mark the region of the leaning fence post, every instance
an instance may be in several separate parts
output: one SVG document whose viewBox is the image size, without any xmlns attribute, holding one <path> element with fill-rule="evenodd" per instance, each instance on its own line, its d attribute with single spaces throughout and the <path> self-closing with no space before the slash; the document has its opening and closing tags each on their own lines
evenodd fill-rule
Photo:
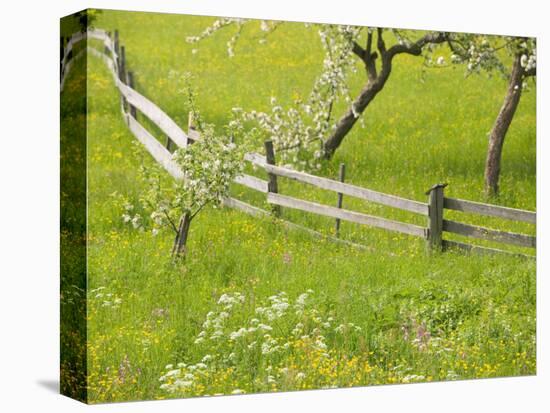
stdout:
<svg viewBox="0 0 550 413">
<path fill-rule="evenodd" d="M 427 241 L 427 246 L 429 251 L 442 251 L 443 214 L 444 189 L 448 184 L 436 184 L 425 193 L 429 196 L 428 203 L 428 218 Z"/>
<path fill-rule="evenodd" d="M 264 142 L 266 154 L 266 163 L 269 165 L 275 165 L 275 155 L 273 147 L 273 143 L 270 139 Z M 268 172 L 268 192 L 273 193 L 278 193 L 278 184 L 276 175 Z M 281 213 L 281 207 L 278 205 L 272 205 L 272 212 L 276 217 L 280 217 Z"/>
<path fill-rule="evenodd" d="M 341 162 L 339 170 L 339 178 L 340 182 L 344 182 L 345 178 L 345 164 Z M 340 229 L 341 221 L 339 218 L 336 218 L 335 229 L 335 233 L 336 237 L 339 237 L 340 233 Z M 339 192 L 337 195 L 337 208 L 341 209 L 342 208 L 343 200 L 343 194 Z"/>
<path fill-rule="evenodd" d="M 130 88 L 135 89 L 134 79 L 134 75 L 132 71 L 128 71 L 127 73 L 127 77 L 128 85 Z M 130 104 L 129 107 L 130 115 L 136 119 L 137 119 L 137 112 L 136 107 Z"/>
</svg>

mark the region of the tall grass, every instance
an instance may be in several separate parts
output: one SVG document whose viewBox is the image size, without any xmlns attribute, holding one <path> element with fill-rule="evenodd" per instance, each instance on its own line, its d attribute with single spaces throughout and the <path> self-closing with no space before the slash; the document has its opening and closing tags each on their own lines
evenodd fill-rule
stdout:
<svg viewBox="0 0 550 413">
<path fill-rule="evenodd" d="M 142 189 L 137 178 L 139 160 L 132 153 L 133 138 L 120 116 L 119 97 L 104 64 L 91 56 L 88 61 L 88 360 L 90 402 L 98 402 L 312 388 L 535 374 L 535 263 L 511 257 L 488 258 L 450 253 L 427 257 L 421 241 L 343 222 L 343 237 L 366 243 L 373 251 L 358 250 L 311 238 L 307 234 L 285 229 L 270 219 L 257 220 L 235 211 L 208 209 L 198 216 L 191 229 L 188 256 L 184 263 L 174 264 L 169 257 L 172 235 L 135 231 L 122 223 L 123 208 L 116 193 L 136 201 Z M 365 128 L 355 128 L 331 162 L 323 166 L 322 174 L 335 177 L 339 162 L 346 162 L 349 182 L 422 201 L 425 190 L 435 183 L 445 181 L 452 196 L 481 201 L 486 137 L 505 91 L 505 80 L 472 76 L 465 79 L 461 68 L 423 69 L 421 58 L 398 57 L 391 79 L 365 115 Z M 225 43 L 232 34 L 223 32 L 198 46 L 185 44 L 185 36 L 197 33 L 209 23 L 211 18 L 105 11 L 94 25 L 109 30 L 118 29 L 127 54 L 128 66 L 136 73 L 137 89 L 159 105 L 181 125 L 186 124 L 188 108 L 170 76 L 171 71 L 194 72 L 200 107 L 208 122 L 223 125 L 233 106 L 266 110 L 272 95 L 283 104 L 306 94 L 319 69 L 322 56 L 315 32 L 298 24 L 284 24 L 261 46 L 252 28 L 245 29 L 232 60 L 225 55 Z M 501 205 L 535 209 L 535 95 L 526 92 L 504 146 Z M 250 338 L 231 339 L 231 333 L 250 327 L 257 310 L 273 303 L 269 298 L 282 293 L 289 305 L 269 326 L 277 331 L 255 338 L 260 348 L 272 338 L 282 347 L 273 354 L 241 350 L 255 341 Z M 223 295 L 242 294 L 242 302 L 229 309 L 220 333 L 222 339 L 196 343 L 211 310 L 216 314 L 223 310 Z M 345 206 L 424 224 L 422 218 L 344 198 Z M 331 203 L 335 196 L 281 180 L 282 192 Z M 332 231 L 334 221 L 285 210 L 285 217 L 326 232 Z M 297 299 L 308 290 L 307 310 L 300 317 L 292 312 Z M 533 231 L 527 225 L 497 222 L 502 229 Z M 235 193 L 254 202 L 263 202 L 236 186 Z M 497 221 L 471 216 L 468 221 L 494 225 Z M 303 335 L 292 334 L 298 323 L 304 324 Z M 352 90 L 357 90 L 364 78 L 353 78 Z"/>
</svg>

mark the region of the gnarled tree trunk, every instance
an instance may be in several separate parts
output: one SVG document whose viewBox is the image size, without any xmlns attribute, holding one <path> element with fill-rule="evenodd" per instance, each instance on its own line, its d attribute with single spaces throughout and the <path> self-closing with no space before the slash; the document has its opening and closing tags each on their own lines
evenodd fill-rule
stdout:
<svg viewBox="0 0 550 413">
<path fill-rule="evenodd" d="M 340 118 L 334 130 L 324 143 L 324 154 L 326 159 L 330 159 L 342 142 L 344 138 L 349 132 L 357 121 L 359 116 L 363 113 L 371 102 L 383 88 L 391 73 L 393 59 L 396 55 L 404 53 L 415 56 L 419 56 L 422 52 L 422 48 L 428 44 L 443 43 L 447 38 L 447 34 L 442 32 L 432 32 L 428 33 L 414 43 L 404 43 L 396 44 L 387 50 L 383 37 L 383 29 L 377 28 L 377 51 L 372 51 L 373 43 L 373 33 L 369 32 L 365 49 L 355 43 L 352 51 L 356 55 L 364 62 L 366 71 L 368 77 L 368 81 L 359 94 L 353 103 L 353 108 L 348 109 L 344 115 Z M 380 62 L 379 68 L 377 68 L 376 62 L 377 58 Z"/>
<path fill-rule="evenodd" d="M 344 138 L 352 128 L 357 121 L 359 117 L 354 114 L 351 108 L 346 111 L 346 112 L 339 120 L 334 130 L 325 142 L 324 149 L 325 158 L 330 159 L 342 142 Z M 354 100 L 353 105 L 357 114 L 361 115 L 370 103 L 383 88 L 390 73 L 391 68 L 387 68 L 386 72 L 384 71 L 374 80 L 369 80 L 367 84 L 362 89 L 358 97 Z"/>
<path fill-rule="evenodd" d="M 522 84 L 524 76 L 524 70 L 521 65 L 521 56 L 517 55 L 514 60 L 513 66 L 506 95 L 504 101 L 490 133 L 485 168 L 485 190 L 488 195 L 492 196 L 498 194 L 499 189 L 498 184 L 501 166 L 501 156 L 505 137 L 519 103 L 522 91 Z"/>
</svg>

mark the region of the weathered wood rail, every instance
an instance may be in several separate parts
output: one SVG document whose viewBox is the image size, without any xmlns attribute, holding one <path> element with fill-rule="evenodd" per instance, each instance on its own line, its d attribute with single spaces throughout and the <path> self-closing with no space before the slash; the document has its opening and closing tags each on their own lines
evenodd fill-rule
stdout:
<svg viewBox="0 0 550 413">
<path fill-rule="evenodd" d="M 533 224 L 536 224 L 536 212 L 510 208 L 501 206 L 493 205 L 453 198 L 445 198 L 444 203 L 444 208 L 454 210 L 501 218 L 516 221 L 520 221 Z"/>
<path fill-rule="evenodd" d="M 415 236 L 425 237 L 425 228 L 412 224 L 399 222 L 357 212 L 324 205 L 287 196 L 281 195 L 277 193 L 270 192 L 267 196 L 267 201 L 272 204 L 291 208 L 313 213 L 319 215 L 335 218 L 347 221 L 402 233 Z"/>
<path fill-rule="evenodd" d="M 268 141 L 265 145 L 266 154 L 247 153 L 243 160 L 265 171 L 267 180 L 243 173 L 235 179 L 235 183 L 264 194 L 267 202 L 273 206 L 271 213 L 280 218 L 285 207 L 336 219 L 336 233 L 339 234 L 340 220 L 424 238 L 430 251 L 454 249 L 492 254 L 509 253 L 508 251 L 444 239 L 445 232 L 481 240 L 502 243 L 520 247 L 536 248 L 536 237 L 468 224 L 443 218 L 445 209 L 535 224 L 537 216 L 535 212 L 446 197 L 444 193 L 445 184 L 434 185 L 426 194 L 428 198 L 426 203 L 376 191 L 344 182 L 344 166 L 340 170 L 340 180 L 333 180 L 277 165 L 272 143 Z M 61 55 L 61 91 L 74 60 L 85 51 L 103 60 L 111 72 L 115 84 L 121 95 L 121 111 L 130 131 L 160 165 L 176 180 L 185 179 L 185 174 L 174 160 L 171 145 L 182 148 L 200 139 L 200 132 L 196 130 L 190 116 L 187 134 L 163 111 L 151 101 L 135 90 L 133 73 L 128 73 L 124 47 L 120 45 L 118 31 L 113 36 L 104 30 L 92 29 L 85 33 L 76 33 L 66 44 Z M 344 195 L 426 217 L 427 223 L 426 227 L 379 217 L 341 208 Z M 293 180 L 324 190 L 335 192 L 338 197 L 337 207 L 330 206 L 279 194 L 277 177 Z M 270 212 L 230 197 L 224 200 L 224 205 L 257 217 L 269 216 Z M 138 121 L 138 112 L 147 118 L 167 136 L 165 146 Z M 74 45 L 87 38 L 101 41 L 104 47 L 101 51 L 89 45 L 75 57 L 72 52 Z M 291 226 L 310 232 L 317 236 L 323 236 L 315 231 L 287 221 L 282 221 Z M 331 237 L 335 241 L 358 246 L 348 241 Z"/>
</svg>

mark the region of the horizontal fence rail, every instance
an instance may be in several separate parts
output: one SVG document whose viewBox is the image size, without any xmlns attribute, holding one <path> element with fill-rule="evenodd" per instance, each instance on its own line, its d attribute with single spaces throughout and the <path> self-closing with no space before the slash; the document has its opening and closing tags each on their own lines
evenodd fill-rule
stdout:
<svg viewBox="0 0 550 413">
<path fill-rule="evenodd" d="M 60 90 L 63 91 L 65 83 L 66 80 L 68 75 L 71 70 L 73 65 L 85 55 L 86 51 L 85 48 L 78 53 L 70 60 L 65 64 L 62 70 L 61 80 L 60 85 Z"/>
<path fill-rule="evenodd" d="M 499 249 L 476 245 L 455 241 L 447 240 L 443 240 L 442 243 L 443 251 L 456 250 L 465 251 L 463 252 L 478 254 L 495 256 L 499 256 L 503 255 L 519 257 L 524 258 L 534 258 L 533 256 L 517 253 L 512 252 Z"/>
<path fill-rule="evenodd" d="M 516 233 L 501 231 L 483 227 L 466 224 L 449 220 L 443 220 L 443 230 L 449 232 L 480 239 L 490 241 L 494 241 L 518 246 L 536 248 L 536 237 Z"/>
<path fill-rule="evenodd" d="M 263 168 L 269 173 L 312 185 L 322 189 L 328 190 L 391 207 L 428 216 L 428 205 L 424 203 L 403 198 L 383 193 L 342 182 L 321 177 L 279 166 L 271 165 L 261 161 L 255 155 L 248 158 L 252 163 Z"/>
<path fill-rule="evenodd" d="M 156 125 L 174 142 L 181 147 L 187 147 L 187 135 L 183 131 L 168 115 L 149 100 L 119 80 L 117 83 L 122 94 L 129 104 L 135 107 Z"/>
<path fill-rule="evenodd" d="M 155 160 L 173 177 L 178 180 L 183 180 L 184 176 L 183 172 L 174 160 L 171 153 L 156 139 L 132 116 L 127 113 L 125 116 L 130 130 L 134 135 L 145 147 Z"/>
<path fill-rule="evenodd" d="M 171 140 L 181 147 L 187 146 L 188 140 L 188 136 L 169 116 L 150 100 L 121 81 L 118 71 L 119 71 L 116 63 L 116 59 L 112 59 L 103 53 L 92 47 L 88 47 L 89 52 L 94 55 L 101 58 L 107 65 L 111 71 L 117 87 L 122 95 L 127 101 L 131 105 L 136 108 L 167 135 Z M 94 38 L 98 40 L 103 40 L 105 46 L 111 50 L 115 50 L 110 38 L 105 35 L 103 31 L 98 34 L 94 34 Z M 95 31 L 90 32 L 95 33 Z"/>
<path fill-rule="evenodd" d="M 277 205 L 288 207 L 329 217 L 337 218 L 356 223 L 384 229 L 403 233 L 415 236 L 425 237 L 425 228 L 411 224 L 403 223 L 356 212 L 302 200 L 274 193 L 268 193 L 267 198 L 267 202 Z"/>
<path fill-rule="evenodd" d="M 243 174 L 236 177 L 235 182 L 242 185 L 254 190 L 264 193 L 268 193 L 268 182 L 259 178 L 249 175 Z"/>
<path fill-rule="evenodd" d="M 443 239 L 443 231 L 486 241 L 499 242 L 521 247 L 536 248 L 536 237 L 528 235 L 498 230 L 444 219 L 444 209 L 476 214 L 535 224 L 537 219 L 535 212 L 446 197 L 443 193 L 446 184 L 438 184 L 430 189 L 427 203 L 417 201 L 368 189 L 338 180 L 318 176 L 276 165 L 272 142 L 266 142 L 266 155 L 252 152 L 245 154 L 244 160 L 266 172 L 268 180 L 242 173 L 233 182 L 266 195 L 266 202 L 274 206 L 271 212 L 229 196 L 222 201 L 224 206 L 236 209 L 256 217 L 280 216 L 280 207 L 294 209 L 336 219 L 388 230 L 426 239 L 429 249 L 458 249 L 470 252 L 522 255 L 498 249 Z M 98 29 L 89 29 L 87 33 L 77 33 L 68 40 L 61 57 L 61 91 L 73 63 L 86 52 L 101 59 L 110 70 L 115 84 L 121 95 L 121 110 L 129 130 L 159 164 L 176 180 L 185 180 L 185 174 L 175 160 L 169 148 L 172 141 L 177 147 L 184 148 L 201 138 L 200 133 L 193 126 L 190 116 L 187 134 L 160 108 L 133 88 L 133 75 L 127 73 L 124 49 L 118 42 L 118 31 L 114 41 L 106 31 Z M 427 217 L 427 227 L 391 220 L 341 208 L 343 195 L 422 215 Z M 336 193 L 338 197 L 338 207 L 329 206 L 284 195 L 278 193 L 277 177 L 282 177 Z M 169 138 L 165 146 L 138 121 L 136 109 L 160 129 Z M 333 241 L 365 249 L 369 247 L 322 234 L 318 232 L 284 220 L 279 220 L 288 227 L 301 229 L 317 237 L 329 238 Z M 101 41 L 105 51 L 100 51 L 88 45 L 75 56 L 72 52 L 74 45 L 86 38 Z"/>
<path fill-rule="evenodd" d="M 444 198 L 444 208 L 454 210 L 501 218 L 515 221 L 519 221 L 536 224 L 536 212 L 529 211 L 482 203 L 452 198 Z"/>
<path fill-rule="evenodd" d="M 64 47 L 64 52 L 61 61 L 61 73 L 63 74 L 65 70 L 68 61 L 71 57 L 71 53 L 75 44 L 85 39 L 87 34 L 86 32 L 77 32 L 69 39 L 67 43 Z"/>
</svg>

